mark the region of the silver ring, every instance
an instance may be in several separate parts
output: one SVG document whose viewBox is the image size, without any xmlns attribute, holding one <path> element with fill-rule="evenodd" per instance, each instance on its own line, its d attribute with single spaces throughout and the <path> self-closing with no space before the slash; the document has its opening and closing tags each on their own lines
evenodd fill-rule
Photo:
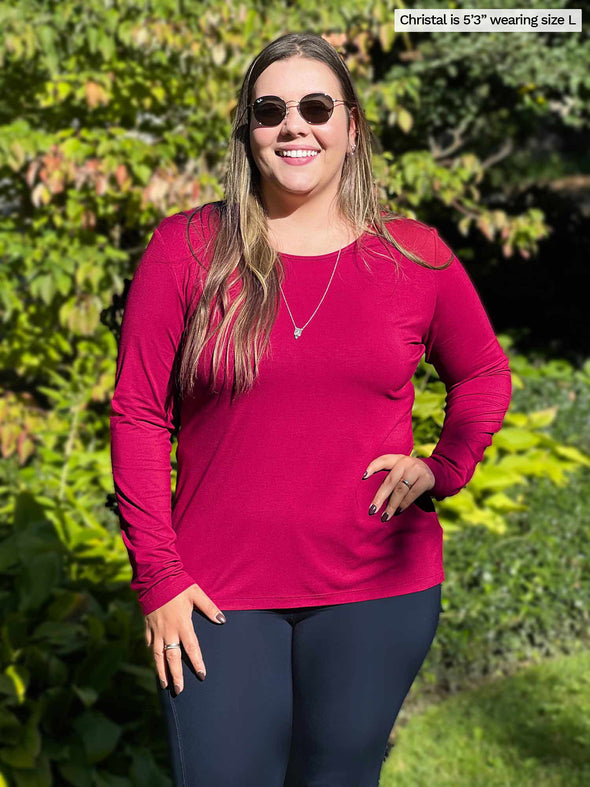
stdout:
<svg viewBox="0 0 590 787">
<path fill-rule="evenodd" d="M 413 485 L 405 479 L 402 479 L 402 483 L 403 483 L 409 488 L 407 489 L 411 489 Z"/>
<path fill-rule="evenodd" d="M 164 645 L 164 650 L 179 648 L 181 647 L 180 643 L 172 643 Z"/>
</svg>

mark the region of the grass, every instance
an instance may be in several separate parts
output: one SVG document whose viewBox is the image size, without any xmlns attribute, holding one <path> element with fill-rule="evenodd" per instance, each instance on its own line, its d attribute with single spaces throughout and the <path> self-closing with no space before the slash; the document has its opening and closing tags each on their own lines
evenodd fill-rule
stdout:
<svg viewBox="0 0 590 787">
<path fill-rule="evenodd" d="M 488 680 L 478 687 L 463 691 L 412 715 L 405 725 L 394 731 L 394 746 L 382 768 L 380 787 L 488 787 L 581 787 L 590 785 L 590 650 L 570 655 L 560 656 L 523 669 L 508 677 Z"/>
</svg>

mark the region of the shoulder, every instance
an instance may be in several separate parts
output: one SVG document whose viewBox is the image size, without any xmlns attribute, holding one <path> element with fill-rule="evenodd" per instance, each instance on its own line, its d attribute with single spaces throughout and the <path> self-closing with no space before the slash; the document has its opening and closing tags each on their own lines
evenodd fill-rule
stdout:
<svg viewBox="0 0 590 787">
<path fill-rule="evenodd" d="M 180 262 L 194 257 L 195 253 L 199 257 L 205 252 L 217 229 L 222 203 L 218 201 L 204 204 L 190 209 L 178 212 L 162 219 L 156 228 L 154 235 L 159 237 L 160 242 L 164 245 L 169 261 Z"/>
<path fill-rule="evenodd" d="M 441 237 L 436 228 L 418 220 L 404 217 L 386 221 L 386 227 L 397 242 L 404 248 L 416 254 L 428 264 L 437 267 L 443 266 L 450 260 L 456 260 L 455 256 L 451 249 Z"/>
</svg>

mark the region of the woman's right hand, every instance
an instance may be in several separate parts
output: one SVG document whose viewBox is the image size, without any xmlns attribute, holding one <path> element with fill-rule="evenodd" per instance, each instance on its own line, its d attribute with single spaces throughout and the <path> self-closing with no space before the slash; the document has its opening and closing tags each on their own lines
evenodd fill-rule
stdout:
<svg viewBox="0 0 590 787">
<path fill-rule="evenodd" d="M 206 674 L 205 666 L 197 637 L 192 622 L 192 614 L 194 605 L 215 623 L 225 623 L 225 618 L 220 610 L 195 582 L 168 602 L 145 616 L 146 626 L 146 641 L 148 648 L 151 648 L 162 688 L 168 686 L 167 666 L 177 694 L 183 690 L 183 677 L 180 647 L 164 650 L 164 645 L 177 642 L 181 644 L 191 661 L 199 677 L 203 680 Z"/>
</svg>

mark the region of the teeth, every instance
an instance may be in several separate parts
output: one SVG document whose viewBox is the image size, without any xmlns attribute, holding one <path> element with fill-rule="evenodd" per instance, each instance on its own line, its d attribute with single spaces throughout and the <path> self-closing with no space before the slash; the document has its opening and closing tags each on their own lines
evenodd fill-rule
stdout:
<svg viewBox="0 0 590 787">
<path fill-rule="evenodd" d="M 279 151 L 279 156 L 288 157 L 303 157 L 316 156 L 318 153 L 318 151 L 304 150 L 290 150 L 288 151 Z"/>
</svg>

